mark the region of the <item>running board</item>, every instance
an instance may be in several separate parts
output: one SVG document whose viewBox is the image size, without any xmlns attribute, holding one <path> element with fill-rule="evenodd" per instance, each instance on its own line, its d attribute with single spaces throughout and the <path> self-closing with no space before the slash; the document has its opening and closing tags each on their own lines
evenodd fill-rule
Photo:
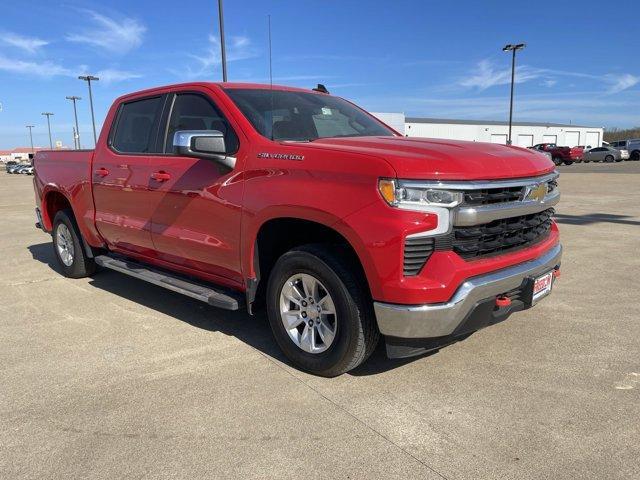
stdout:
<svg viewBox="0 0 640 480">
<path fill-rule="evenodd" d="M 197 283 L 191 280 L 166 272 L 154 269 L 132 261 L 105 255 L 95 256 L 95 261 L 99 266 L 120 272 L 164 288 L 204 302 L 216 307 L 228 310 L 238 310 L 244 303 L 242 294 L 231 290 L 217 289 Z"/>
</svg>

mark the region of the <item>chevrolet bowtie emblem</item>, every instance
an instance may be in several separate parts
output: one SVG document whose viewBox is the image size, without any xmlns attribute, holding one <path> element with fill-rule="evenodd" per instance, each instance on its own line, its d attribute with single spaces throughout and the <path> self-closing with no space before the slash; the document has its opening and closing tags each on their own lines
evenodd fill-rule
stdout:
<svg viewBox="0 0 640 480">
<path fill-rule="evenodd" d="M 540 184 L 530 185 L 525 187 L 525 192 L 523 200 L 528 201 L 533 201 L 542 202 L 547 194 L 547 183 L 538 183 Z"/>
</svg>

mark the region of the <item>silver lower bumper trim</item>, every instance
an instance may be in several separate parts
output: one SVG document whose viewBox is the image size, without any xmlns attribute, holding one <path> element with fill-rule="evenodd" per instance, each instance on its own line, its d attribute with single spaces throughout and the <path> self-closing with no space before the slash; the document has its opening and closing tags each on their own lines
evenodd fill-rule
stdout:
<svg viewBox="0 0 640 480">
<path fill-rule="evenodd" d="M 453 296 L 451 300 L 445 303 L 417 305 L 404 305 L 375 302 L 374 307 L 380 332 L 385 335 L 403 338 L 426 338 L 450 335 L 474 308 L 479 301 L 505 293 L 520 286 L 525 278 L 542 274 L 560 264 L 562 253 L 562 246 L 558 244 L 537 259 L 533 260 L 484 275 L 470 278 L 461 285 Z"/>
</svg>

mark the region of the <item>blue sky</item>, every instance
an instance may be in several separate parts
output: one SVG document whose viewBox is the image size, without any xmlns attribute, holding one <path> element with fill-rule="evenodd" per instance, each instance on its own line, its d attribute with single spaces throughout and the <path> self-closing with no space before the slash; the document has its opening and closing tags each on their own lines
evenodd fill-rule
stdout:
<svg viewBox="0 0 640 480">
<path fill-rule="evenodd" d="M 310 87 L 323 82 L 331 92 L 351 99 L 371 111 L 404 112 L 410 116 L 482 119 L 505 119 L 508 112 L 510 56 L 500 50 L 505 43 L 526 42 L 528 47 L 518 55 L 515 119 L 620 127 L 640 126 L 640 30 L 631 21 L 640 15 L 640 1 L 620 0 L 607 5 L 593 0 L 516 2 L 511 1 L 327 0 L 228 0 L 224 1 L 229 80 L 268 82 L 267 14 L 272 15 L 274 83 Z M 56 113 L 52 118 L 53 138 L 72 146 L 73 112 L 66 95 L 82 96 L 78 105 L 83 146 L 92 146 L 92 137 L 86 84 L 76 77 L 89 72 L 102 78 L 93 88 L 98 129 L 112 101 L 117 95 L 152 86 L 192 80 L 220 80 L 216 0 L 158 1 L 79 1 L 24 0 L 4 3 L 0 31 L 0 149 L 29 144 L 26 124 L 34 124 L 34 144 L 47 146 L 48 138 L 44 110 Z"/>
</svg>

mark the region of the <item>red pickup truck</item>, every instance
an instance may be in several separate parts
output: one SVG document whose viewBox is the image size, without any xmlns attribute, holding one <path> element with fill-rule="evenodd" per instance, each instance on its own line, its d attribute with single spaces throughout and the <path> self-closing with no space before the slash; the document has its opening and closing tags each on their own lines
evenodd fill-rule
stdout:
<svg viewBox="0 0 640 480">
<path fill-rule="evenodd" d="M 541 143 L 528 148 L 536 150 L 548 152 L 552 156 L 553 162 L 557 165 L 566 164 L 564 165 L 569 165 L 583 161 L 584 149 L 585 148 L 576 146 L 576 147 L 559 146 L 554 143 Z"/>
<path fill-rule="evenodd" d="M 265 307 L 276 341 L 295 366 L 319 375 L 334 376 L 355 368 L 369 356 L 383 335 L 389 358 L 412 356 L 450 344 L 532 305 L 550 292 L 560 267 L 561 247 L 553 209 L 560 195 L 553 163 L 540 154 L 516 147 L 470 142 L 405 138 L 354 104 L 321 91 L 265 85 L 226 83 L 190 83 L 146 90 L 118 98 L 108 113 L 95 151 L 40 151 L 35 156 L 36 225 L 52 235 L 55 254 L 65 276 L 76 278 L 92 275 L 98 266 L 115 270 L 224 309 Z"/>
</svg>

